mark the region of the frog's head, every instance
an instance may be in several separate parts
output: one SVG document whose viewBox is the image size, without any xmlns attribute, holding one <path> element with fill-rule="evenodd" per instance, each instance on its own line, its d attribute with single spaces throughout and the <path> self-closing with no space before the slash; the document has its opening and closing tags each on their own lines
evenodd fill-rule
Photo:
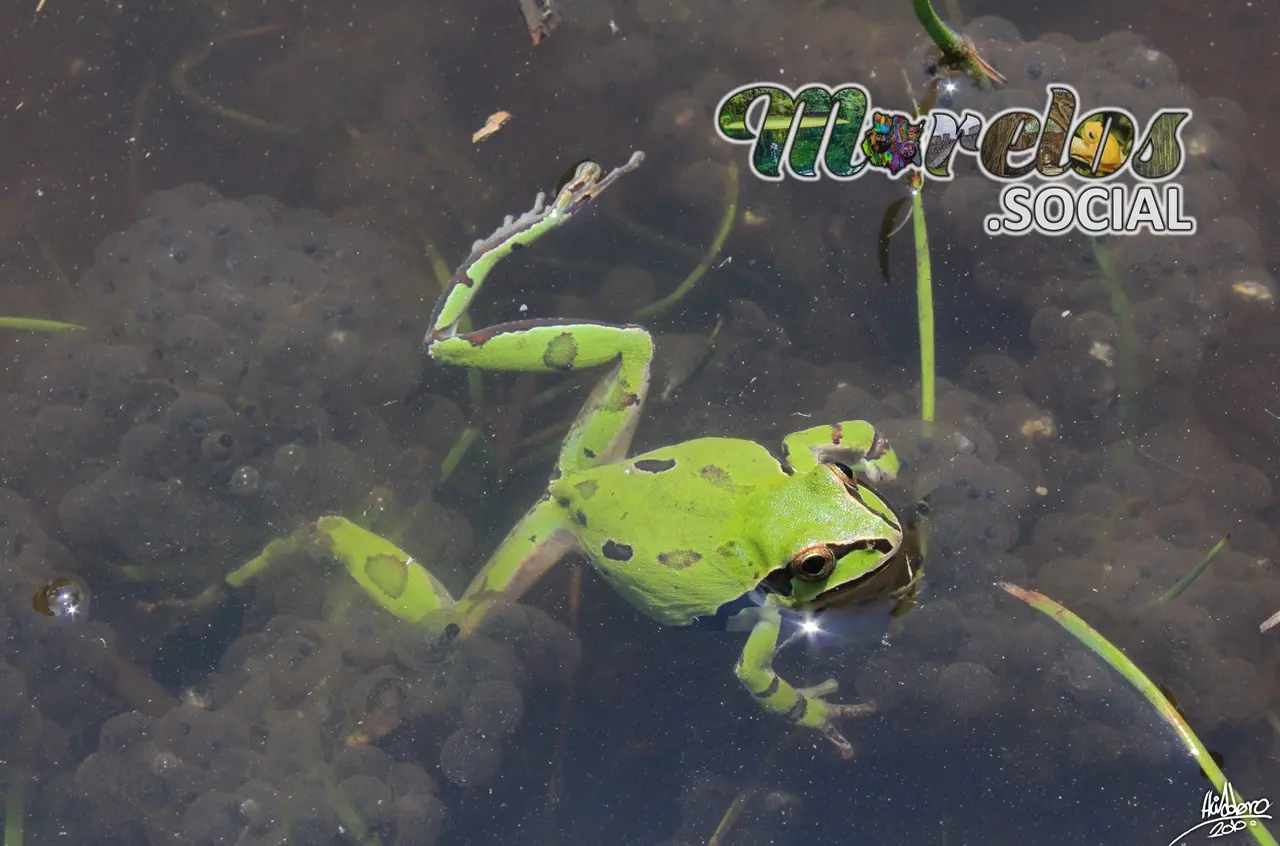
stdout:
<svg viewBox="0 0 1280 846">
<path fill-rule="evenodd" d="M 756 513 L 769 515 L 755 526 L 759 547 L 777 566 L 764 578 L 762 587 L 779 596 L 785 606 L 797 609 L 818 610 L 838 606 L 864 594 L 864 588 L 886 570 L 903 542 L 902 523 L 890 507 L 867 485 L 860 483 L 847 465 L 827 461 L 790 477 L 787 482 L 771 493 L 769 506 Z"/>
</svg>

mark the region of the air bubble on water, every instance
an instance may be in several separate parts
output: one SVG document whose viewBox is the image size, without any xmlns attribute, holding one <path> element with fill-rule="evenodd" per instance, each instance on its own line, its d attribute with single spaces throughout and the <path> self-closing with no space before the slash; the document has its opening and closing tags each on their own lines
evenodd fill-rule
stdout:
<svg viewBox="0 0 1280 846">
<path fill-rule="evenodd" d="M 306 453 L 305 448 L 298 444 L 285 444 L 276 451 L 274 461 L 276 469 L 288 475 L 296 474 L 304 466 L 306 459 Z"/>
<path fill-rule="evenodd" d="M 260 473 L 253 467 L 249 465 L 242 465 L 233 471 L 230 481 L 230 489 L 233 494 L 244 496 L 250 495 L 258 490 L 261 480 Z"/>
<path fill-rule="evenodd" d="M 63 577 L 44 585 L 38 589 L 32 601 L 33 609 L 46 616 L 52 617 L 65 624 L 75 624 L 87 618 L 90 605 L 90 595 L 87 587 L 79 579 Z"/>
</svg>

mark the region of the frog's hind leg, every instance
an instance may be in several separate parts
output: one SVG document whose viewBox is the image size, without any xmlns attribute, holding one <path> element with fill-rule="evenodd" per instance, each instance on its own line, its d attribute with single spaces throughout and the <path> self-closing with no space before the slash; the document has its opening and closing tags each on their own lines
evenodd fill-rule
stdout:
<svg viewBox="0 0 1280 846">
<path fill-rule="evenodd" d="M 757 616 L 735 670 L 743 685 L 763 708 L 788 719 L 798 725 L 816 730 L 835 746 L 845 759 L 853 756 L 853 746 L 832 723 L 833 719 L 870 714 L 875 711 L 875 703 L 841 704 L 827 702 L 824 697 L 838 690 L 837 681 L 830 679 L 810 687 L 797 689 L 773 671 L 773 659 L 777 646 L 782 618 L 775 606 L 768 605 L 764 608 L 751 612 Z"/>
<path fill-rule="evenodd" d="M 615 460 L 627 452 L 648 387 L 653 345 L 649 334 L 641 327 L 561 320 L 532 320 L 507 323 L 460 335 L 460 323 L 493 267 L 515 249 L 525 247 L 574 216 L 622 175 L 638 167 L 644 156 L 638 152 L 624 165 L 606 174 L 598 164 L 583 162 L 550 204 L 541 193 L 531 209 L 518 217 L 510 217 L 491 235 L 476 242 L 436 304 L 426 342 L 428 355 L 443 363 L 482 369 L 531 372 L 570 372 L 607 365 L 612 368 L 592 392 L 563 445 L 558 464 L 561 473 Z"/>
<path fill-rule="evenodd" d="M 653 349 L 651 335 L 641 326 L 619 326 L 590 322 L 547 319 L 513 322 L 431 342 L 429 351 L 432 358 L 452 364 L 495 370 L 531 372 L 571 372 L 607 365 L 611 368 L 592 391 L 575 420 L 563 444 L 558 462 L 560 472 L 577 470 L 616 460 L 627 453 L 647 393 Z"/>
<path fill-rule="evenodd" d="M 871 424 L 865 421 L 844 421 L 839 423 L 814 427 L 790 434 L 783 439 L 783 457 L 788 466 L 797 472 L 805 472 L 820 463 L 843 463 L 855 472 L 861 473 L 873 483 L 895 479 L 899 469 L 899 459 L 884 436 Z"/>
<path fill-rule="evenodd" d="M 465 591 L 449 618 L 451 622 L 456 622 L 466 631 L 473 631 L 496 600 L 516 601 L 537 583 L 551 568 L 577 546 L 572 534 L 564 529 L 563 508 L 546 496 L 526 514 L 508 534 Z"/>
</svg>

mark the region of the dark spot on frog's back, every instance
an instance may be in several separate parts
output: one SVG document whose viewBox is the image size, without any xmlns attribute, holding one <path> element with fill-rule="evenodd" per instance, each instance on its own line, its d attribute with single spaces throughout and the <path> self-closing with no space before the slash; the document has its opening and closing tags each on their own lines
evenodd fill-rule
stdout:
<svg viewBox="0 0 1280 846">
<path fill-rule="evenodd" d="M 676 463 L 675 459 L 644 459 L 634 462 L 634 468 L 644 472 L 655 473 L 659 473 L 667 471 L 675 467 Z"/>
<path fill-rule="evenodd" d="M 595 494 L 598 488 L 598 482 L 588 479 L 575 484 L 575 488 L 583 500 L 588 500 Z"/>
<path fill-rule="evenodd" d="M 587 518 L 584 512 L 580 509 L 575 512 L 574 519 L 581 527 L 588 527 Z"/>
<path fill-rule="evenodd" d="M 708 465 L 703 467 L 699 471 L 700 477 L 712 485 L 719 487 L 724 487 L 732 484 L 732 480 L 728 472 L 722 468 L 714 465 Z"/>
<path fill-rule="evenodd" d="M 602 546 L 601 550 L 604 557 L 611 560 L 624 562 L 630 560 L 633 555 L 633 548 L 627 545 L 618 543 L 612 540 L 607 540 Z"/>
<path fill-rule="evenodd" d="M 690 566 L 696 563 L 702 559 L 701 553 L 691 550 L 675 550 L 658 554 L 658 561 L 665 566 L 674 569 L 682 569 Z"/>
</svg>

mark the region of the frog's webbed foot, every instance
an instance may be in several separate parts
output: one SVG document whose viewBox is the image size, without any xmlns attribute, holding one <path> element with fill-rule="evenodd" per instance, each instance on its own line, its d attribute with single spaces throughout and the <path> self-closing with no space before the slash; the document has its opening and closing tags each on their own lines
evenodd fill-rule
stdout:
<svg viewBox="0 0 1280 846">
<path fill-rule="evenodd" d="M 797 725 L 816 730 L 835 746 L 846 759 L 853 757 L 853 746 L 833 723 L 836 719 L 868 715 L 876 710 L 874 702 L 847 704 L 828 702 L 825 697 L 838 691 L 838 684 L 833 678 L 809 687 L 795 688 L 773 670 L 772 661 L 776 649 L 780 627 L 780 617 L 773 609 L 765 608 L 757 612 L 755 623 L 736 668 L 736 672 L 743 685 L 763 708 L 784 717 Z"/>
<path fill-rule="evenodd" d="M 825 721 L 815 727 L 826 739 L 836 746 L 843 758 L 848 759 L 853 757 L 853 746 L 833 724 L 832 720 L 844 718 L 867 716 L 876 712 L 876 704 L 872 702 L 848 704 L 826 702 L 825 697 L 838 691 L 838 682 L 834 679 L 828 679 L 820 684 L 798 689 L 798 693 L 808 704 L 808 708 L 813 708 L 816 701 L 826 710 Z"/>
</svg>

